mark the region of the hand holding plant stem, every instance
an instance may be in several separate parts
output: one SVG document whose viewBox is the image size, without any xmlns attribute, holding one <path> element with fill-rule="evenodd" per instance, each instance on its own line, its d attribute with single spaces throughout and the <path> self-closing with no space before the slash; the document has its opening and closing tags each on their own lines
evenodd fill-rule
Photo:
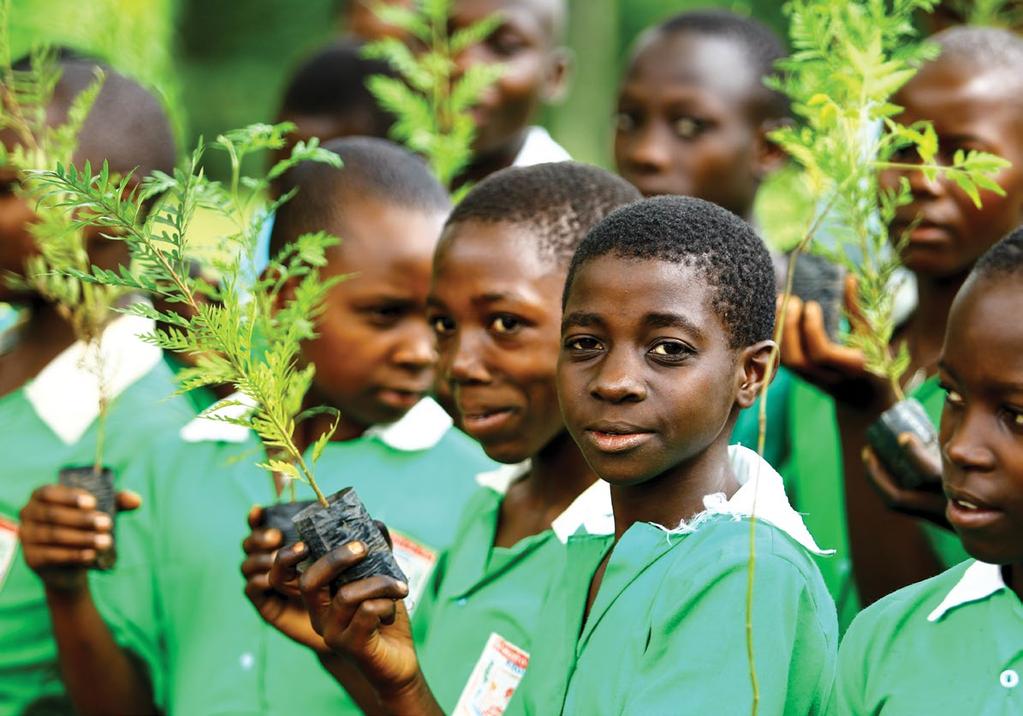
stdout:
<svg viewBox="0 0 1023 716">
<path fill-rule="evenodd" d="M 319 147 L 316 139 L 296 144 L 290 156 L 274 165 L 263 177 L 246 177 L 241 174 L 242 159 L 255 151 L 281 148 L 293 124 L 256 125 L 220 135 L 211 147 L 227 152 L 231 161 L 231 178 L 225 185 L 207 178 L 199 165 L 205 148 L 201 142 L 184 166 L 172 176 L 159 172 L 135 185 L 130 177 L 113 177 L 105 165 L 96 173 L 88 163 L 81 170 L 61 163 L 53 170 L 36 172 L 33 177 L 57 206 L 72 214 L 78 226 L 92 225 L 108 229 L 110 239 L 124 241 L 132 252 L 133 267 L 112 271 L 93 266 L 89 271 L 73 270 L 69 274 L 83 283 L 158 294 L 165 302 L 187 304 L 192 315 L 188 318 L 138 301 L 124 311 L 168 324 L 142 337 L 162 349 L 195 354 L 196 366 L 183 369 L 178 376 L 181 392 L 217 383 L 230 383 L 252 403 L 222 400 L 204 413 L 205 417 L 250 428 L 259 436 L 271 456 L 262 468 L 308 482 L 322 506 L 328 503 L 294 438 L 296 424 L 316 413 L 332 412 L 337 425 L 337 410 L 323 407 L 302 411 L 302 402 L 313 378 L 314 366 L 299 367 L 300 343 L 315 336 L 314 325 L 327 292 L 340 278 L 321 280 L 319 270 L 326 262 L 326 251 L 338 240 L 322 232 L 303 235 L 283 249 L 251 290 L 251 301 L 244 298 L 244 258 L 251 254 L 266 215 L 294 196 L 292 191 L 261 210 L 252 210 L 253 197 L 291 167 L 303 160 L 321 161 L 340 167 L 340 157 Z M 219 288 L 191 275 L 188 227 L 199 206 L 228 218 L 232 230 L 219 241 L 220 255 L 208 259 L 222 279 Z M 311 456 L 314 463 L 333 434 L 333 427 L 314 442 Z M 167 197 L 147 217 L 146 204 L 157 196 Z M 240 417 L 221 413 L 224 408 L 242 409 Z M 285 303 L 280 296 L 287 285 L 293 296 Z"/>
<path fill-rule="evenodd" d="M 397 117 L 391 132 L 392 138 L 425 157 L 441 183 L 450 188 L 471 160 L 476 127 L 468 110 L 477 102 L 484 91 L 499 78 L 504 69 L 499 65 L 474 64 L 456 79 L 456 58 L 469 47 L 486 39 L 500 24 L 500 18 L 495 15 L 448 35 L 448 24 L 453 0 L 418 0 L 416 10 L 378 2 L 373 9 L 381 20 L 399 28 L 426 49 L 416 55 L 401 39 L 389 38 L 370 43 L 365 50 L 365 56 L 388 61 L 402 79 L 379 75 L 370 78 L 367 86 L 383 107 Z"/>
</svg>

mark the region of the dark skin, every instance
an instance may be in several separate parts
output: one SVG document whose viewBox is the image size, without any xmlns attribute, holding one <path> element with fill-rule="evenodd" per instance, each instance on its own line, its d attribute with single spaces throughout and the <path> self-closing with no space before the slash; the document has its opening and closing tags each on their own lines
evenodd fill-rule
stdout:
<svg viewBox="0 0 1023 716">
<path fill-rule="evenodd" d="M 566 426 L 594 471 L 611 484 L 617 538 L 636 520 L 675 525 L 703 510 L 702 498 L 713 491 L 733 495 L 738 486 L 727 459 L 728 438 L 739 410 L 752 404 L 767 377 L 771 340 L 735 350 L 729 346 L 728 335 L 710 303 L 710 287 L 690 268 L 655 260 L 629 262 L 608 256 L 592 259 L 577 274 L 565 308 L 557 382 Z M 406 614 L 400 602 L 404 586 L 384 576 L 351 583 L 352 589 L 330 598 L 329 580 L 365 557 L 363 545 L 350 542 L 318 561 L 298 579 L 315 625 L 331 648 L 350 656 L 365 673 L 379 674 L 389 688 L 378 688 L 381 714 L 440 714 L 407 646 Z M 281 551 L 276 567 L 284 579 L 305 554 L 303 548 Z M 603 564 L 592 581 L 590 603 L 599 589 Z"/>
<path fill-rule="evenodd" d="M 941 419 L 942 473 L 944 491 L 948 498 L 946 514 L 970 555 L 984 562 L 1002 565 L 1007 585 L 1023 600 L 1023 357 L 1023 329 L 1018 318 L 1023 299 L 1018 275 L 979 276 L 968 281 L 952 306 L 938 372 L 947 396 Z"/>
<path fill-rule="evenodd" d="M 910 181 L 913 202 L 899 210 L 892 228 L 894 239 L 916 219 L 920 219 L 901 258 L 918 282 L 918 308 L 896 334 L 894 344 L 907 343 L 912 360 L 902 384 L 916 374 L 935 375 L 951 303 L 978 257 L 1023 220 L 1023 126 L 1016 101 L 1000 90 L 1000 70 L 969 67 L 939 59 L 926 65 L 893 99 L 906 109 L 899 120 L 907 124 L 924 118 L 933 121 L 941 149 L 941 159 L 946 161 L 958 149 L 981 149 L 1007 158 L 1013 164 L 993 178 L 1007 192 L 1004 197 L 982 190 L 982 208 L 977 209 L 969 198 L 948 179 L 926 180 L 919 171 L 891 170 L 882 175 L 883 186 L 894 186 L 902 175 Z M 866 428 L 896 401 L 889 386 L 866 372 L 864 356 L 857 350 L 832 343 L 824 331 L 821 307 L 792 298 L 785 320 L 782 362 L 835 397 L 841 435 L 847 511 L 854 572 L 862 599 L 868 604 L 897 589 L 937 574 L 943 568 L 916 520 L 893 514 L 871 486 L 865 464 Z M 856 315 L 854 291 L 846 299 L 852 315 Z M 905 154 L 894 160 L 911 164 L 919 159 Z M 933 503 L 913 505 L 932 511 Z"/>
<path fill-rule="evenodd" d="M 505 71 L 499 80 L 487 89 L 471 112 L 477 127 L 473 161 L 460 179 L 464 182 L 477 182 L 492 173 L 511 165 L 524 144 L 530 123 L 541 105 L 558 99 L 564 94 L 569 68 L 569 54 L 560 44 L 564 9 L 562 0 L 456 0 L 451 17 L 451 32 L 467 27 L 496 13 L 502 21 L 499 27 L 484 41 L 468 48 L 456 58 L 457 75 L 478 64 L 503 64 Z"/>
<path fill-rule="evenodd" d="M 647 196 L 666 194 L 694 196 L 719 204 L 748 221 L 752 219 L 755 195 L 762 180 L 784 162 L 783 152 L 766 136 L 779 122 L 765 119 L 757 98 L 766 93 L 744 50 L 727 39 L 703 36 L 692 32 L 670 33 L 654 30 L 640 39 L 619 91 L 615 136 L 615 160 L 619 173 Z"/>
<path fill-rule="evenodd" d="M 382 22 L 375 12 L 373 8 L 376 3 L 371 0 L 344 0 L 341 18 L 343 29 L 350 34 L 369 42 L 389 37 L 404 38 L 404 34 L 398 27 Z M 383 0 L 383 4 L 409 8 L 413 7 L 413 0 Z"/>
<path fill-rule="evenodd" d="M 490 458 L 512 464 L 531 459 L 531 471 L 510 487 L 501 505 L 494 547 L 508 547 L 547 528 L 596 477 L 567 433 L 559 410 L 555 380 L 560 341 L 560 299 L 566 268 L 563 261 L 537 255 L 534 236 L 517 224 L 467 221 L 447 228 L 436 254 L 428 314 L 438 339 L 438 372 L 448 383 L 465 431 L 481 443 Z M 383 705 L 399 693 L 410 711 L 426 714 L 437 707 L 418 665 L 410 634 L 403 632 L 408 618 L 400 608 L 380 602 L 385 617 L 396 621 L 383 625 L 389 633 L 386 657 L 354 658 L 359 665 L 369 664 L 366 673 Z M 323 631 L 332 629 L 329 595 L 311 593 L 322 586 L 313 571 L 300 586 L 310 604 L 314 604 L 313 624 L 331 646 L 349 638 L 343 628 L 332 636 Z M 281 589 L 296 589 L 300 581 L 287 557 L 305 553 L 297 545 L 289 555 L 283 551 L 271 579 L 282 579 Z M 365 581 L 368 589 L 401 590 L 398 584 L 377 578 Z M 354 588 L 335 599 L 350 600 L 366 597 Z M 349 663 L 346 657 L 324 660 L 335 674 L 340 673 L 329 662 Z M 342 553 L 335 566 L 347 564 L 348 553 Z M 406 693 L 410 683 L 417 684 L 414 697 Z M 365 607 L 374 615 L 377 605 Z"/>
<path fill-rule="evenodd" d="M 344 225 L 326 228 L 345 238 L 341 245 L 331 249 L 325 275 L 354 274 L 331 290 L 318 326 L 318 337 L 303 347 L 303 359 L 318 366 L 308 404 L 335 406 L 343 416 L 333 441 L 351 440 L 363 434 L 369 426 L 398 420 L 427 394 L 432 384 L 436 359 L 435 342 L 425 312 L 433 253 L 445 218 L 442 212 L 403 208 L 372 197 L 361 197 L 346 207 Z M 279 530 L 262 528 L 262 510 L 255 506 L 247 518 L 252 531 L 243 544 L 246 557 L 241 568 L 246 580 L 246 593 L 265 620 L 298 642 L 322 652 L 322 640 L 310 629 L 308 615 L 295 597 L 271 588 L 268 577 L 275 553 L 283 544 Z M 330 415 L 311 418 L 299 426 L 298 443 L 303 446 L 310 444 L 334 422 Z"/>
</svg>

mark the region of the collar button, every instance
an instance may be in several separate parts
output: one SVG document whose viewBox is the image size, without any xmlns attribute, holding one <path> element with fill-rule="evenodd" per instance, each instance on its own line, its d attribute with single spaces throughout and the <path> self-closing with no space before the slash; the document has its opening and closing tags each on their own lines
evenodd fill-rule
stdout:
<svg viewBox="0 0 1023 716">
<path fill-rule="evenodd" d="M 999 677 L 999 681 L 1002 687 L 1009 689 L 1013 689 L 1019 684 L 1020 678 L 1018 674 L 1015 670 L 1008 669 L 1002 672 Z"/>
</svg>

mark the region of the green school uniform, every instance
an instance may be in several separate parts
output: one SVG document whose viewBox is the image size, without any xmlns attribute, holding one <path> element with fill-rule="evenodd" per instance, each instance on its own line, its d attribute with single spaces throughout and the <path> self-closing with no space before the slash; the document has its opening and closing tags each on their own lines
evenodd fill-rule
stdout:
<svg viewBox="0 0 1023 716">
<path fill-rule="evenodd" d="M 753 700 L 747 659 L 745 621 L 750 539 L 749 514 L 757 487 L 753 477 L 759 470 L 759 489 L 756 499 L 756 565 L 752 624 L 761 714 L 824 714 L 829 702 L 837 651 L 837 621 L 834 606 L 810 553 L 821 552 L 785 497 L 781 477 L 749 450 L 732 447 L 732 465 L 743 486 L 727 502 L 721 494 L 705 497 L 706 512 L 672 531 L 650 523 L 635 523 L 616 544 L 611 536 L 576 535 L 569 540 L 564 571 L 548 594 L 532 657 L 522 683 L 509 708 L 509 714 L 749 714 Z M 610 558 L 600 587 L 587 617 L 583 613 L 593 573 L 610 550 Z"/>
<path fill-rule="evenodd" d="M 543 602 L 540 597 L 560 575 L 565 541 L 581 526 L 589 533 L 606 534 L 614 532 L 609 486 L 600 480 L 581 494 L 552 524 L 552 528 L 524 539 L 507 549 L 493 546 L 504 496 L 511 484 L 529 472 L 528 462 L 477 476 L 481 487 L 465 508 L 453 546 L 440 560 L 412 622 L 420 664 L 432 691 L 445 713 L 488 713 L 488 707 L 505 708 L 522 674 L 517 662 L 528 663 Z"/>
<path fill-rule="evenodd" d="M 0 398 L 0 452 L 3 456 L 3 477 L 0 481 L 0 714 L 70 712 L 58 671 L 56 653 L 42 583 L 23 560 L 16 532 L 19 513 L 37 487 L 55 482 L 62 467 L 89 465 L 95 460 L 97 402 L 95 377 L 81 368 L 82 344 L 75 344 L 60 354 L 28 384 Z M 130 464 L 162 436 L 173 433 L 195 415 L 182 400 L 167 398 L 175 392 L 172 377 L 160 361 L 160 351 L 135 339 L 135 334 L 151 329 L 151 322 L 127 316 L 111 323 L 101 340 L 113 399 L 107 419 L 104 463 L 112 469 L 121 488 Z"/>
<path fill-rule="evenodd" d="M 1023 714 L 1023 603 L 1005 584 L 999 566 L 969 560 L 931 579 L 903 588 L 865 609 L 849 628 L 841 646 L 839 671 L 835 693 L 837 716 L 943 714 L 978 716 L 1006 716 Z"/>
<path fill-rule="evenodd" d="M 243 428 L 199 419 L 182 431 L 195 442 L 171 444 L 135 477 L 147 502 L 134 520 L 124 519 L 119 541 L 126 552 L 116 573 L 92 576 L 95 599 L 117 642 L 141 658 L 149 673 L 157 702 L 168 714 L 226 713 L 237 714 L 359 713 L 355 706 L 319 664 L 314 654 L 266 625 L 243 595 L 241 542 L 249 532 L 245 518 L 251 506 L 272 501 L 270 476 L 252 465 L 261 458 L 262 450 Z M 394 425 L 374 430 L 355 440 L 327 445 L 315 469 L 320 483 L 328 493 L 353 484 L 374 517 L 386 521 L 395 537 L 396 551 L 415 592 L 417 579 L 424 580 L 437 552 L 451 545 L 457 516 L 475 489 L 474 474 L 493 465 L 467 436 L 451 428 L 450 419 L 432 402 L 421 404 Z M 311 491 L 301 484 L 299 498 L 311 498 Z"/>
<path fill-rule="evenodd" d="M 794 506 L 801 512 L 814 535 L 837 550 L 837 558 L 818 562 L 830 591 L 837 604 L 841 626 L 844 632 L 861 607 L 853 576 L 846 517 L 841 444 L 833 400 L 824 392 L 795 377 L 791 385 L 789 419 L 790 448 L 789 461 L 784 468 Z M 967 556 L 954 534 L 926 523 L 921 524 L 943 564 L 947 567 L 962 561 Z M 935 425 L 939 424 L 944 397 L 936 378 L 930 378 L 911 393 L 920 402 Z"/>
</svg>

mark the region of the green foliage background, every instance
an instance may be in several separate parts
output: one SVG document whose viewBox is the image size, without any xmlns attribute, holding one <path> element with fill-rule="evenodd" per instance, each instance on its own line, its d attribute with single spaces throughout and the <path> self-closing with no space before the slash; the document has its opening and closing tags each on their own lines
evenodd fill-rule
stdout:
<svg viewBox="0 0 1023 716">
<path fill-rule="evenodd" d="M 161 90 L 178 126 L 182 146 L 192 146 L 199 133 L 210 139 L 226 129 L 274 119 L 278 97 L 290 71 L 302 57 L 342 30 L 336 19 L 336 0 L 12 0 L 13 51 L 26 51 L 33 42 L 50 41 L 69 45 L 105 58 L 119 69 Z M 703 7 L 722 7 L 751 13 L 783 32 L 779 0 L 572 0 L 568 42 L 577 58 L 571 93 L 562 104 L 547 111 L 542 121 L 576 158 L 609 167 L 611 115 L 622 60 L 635 36 L 646 26 L 676 12 Z M 227 165 L 217 164 L 207 167 L 216 175 L 226 175 Z"/>
</svg>

